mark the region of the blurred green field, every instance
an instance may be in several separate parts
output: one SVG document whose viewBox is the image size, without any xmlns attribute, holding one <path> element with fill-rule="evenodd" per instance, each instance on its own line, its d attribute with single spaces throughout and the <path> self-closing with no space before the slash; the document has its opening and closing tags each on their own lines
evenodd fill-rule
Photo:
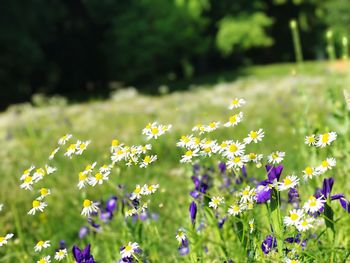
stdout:
<svg viewBox="0 0 350 263">
<path fill-rule="evenodd" d="M 151 262 L 187 262 L 188 259 L 179 256 L 175 236 L 177 229 L 188 224 L 188 206 L 191 200 L 188 193 L 192 189 L 191 166 L 178 163 L 183 153 L 175 145 L 181 135 L 190 133 L 192 127 L 199 122 L 224 121 L 229 117 L 227 106 L 231 98 L 240 97 L 247 99 L 247 104 L 243 109 L 246 119 L 236 128 L 219 130 L 215 134 L 216 138 L 228 139 L 235 138 L 242 139 L 251 129 L 264 128 L 266 136 L 256 150 L 268 155 L 273 150 L 286 151 L 284 175 L 294 172 L 298 175 L 317 154 L 304 145 L 304 137 L 309 133 L 336 130 L 340 137 L 332 148 L 338 162 L 337 167 L 326 176 L 335 176 L 334 193 L 343 193 L 350 199 L 350 183 L 347 177 L 350 170 L 349 135 L 345 121 L 347 116 L 342 89 L 350 89 L 350 75 L 333 69 L 329 64 L 314 62 L 301 65 L 285 64 L 247 68 L 234 81 L 225 81 L 229 76 L 209 80 L 204 84 L 191 85 L 190 90 L 158 96 L 141 95 L 131 89 L 114 92 L 109 100 L 69 105 L 51 105 L 43 107 L 24 105 L 13 106 L 0 115 L 0 162 L 1 181 L 0 202 L 5 204 L 0 216 L 1 234 L 11 232 L 15 233 L 15 241 L 0 249 L 0 262 L 32 262 L 38 258 L 32 249 L 39 239 L 50 239 L 52 243 L 51 252 L 58 246 L 59 240 L 65 240 L 68 246 L 92 243 L 92 252 L 98 262 L 117 262 L 119 257 L 119 247 L 130 241 L 136 241 L 146 250 Z M 86 197 L 97 200 L 105 199 L 117 193 L 117 184 L 124 184 L 127 191 L 131 192 L 137 184 L 160 183 L 160 191 L 151 198 L 150 211 L 159 213 L 159 221 L 148 221 L 142 226 L 143 231 L 127 224 L 121 217 L 116 217 L 102 232 L 82 240 L 78 240 L 77 233 L 82 225 L 86 225 L 86 219 L 80 216 L 82 200 Z M 110 183 L 80 191 L 76 187 L 79 172 L 89 163 L 96 161 L 100 164 L 109 163 L 109 147 L 113 138 L 131 145 L 147 142 L 140 132 L 146 124 L 154 121 L 173 125 L 171 132 L 153 143 L 153 152 L 158 155 L 159 160 L 146 169 L 121 166 L 112 171 Z M 44 214 L 31 217 L 26 215 L 36 194 L 19 188 L 19 178 L 24 170 L 32 164 L 39 166 L 47 164 L 47 157 L 56 146 L 57 139 L 68 132 L 76 138 L 93 141 L 83 156 L 75 156 L 71 161 L 60 154 L 51 164 L 58 168 L 58 172 L 49 177 L 42 186 L 50 187 L 53 193 L 48 199 L 49 204 Z M 335 206 L 339 220 L 336 225 L 339 230 L 335 241 L 339 247 L 350 248 L 350 217 L 339 206 Z M 311 185 L 303 185 L 301 193 L 305 199 L 314 192 L 314 187 L 321 186 L 323 178 L 316 178 Z M 219 262 L 216 254 L 209 251 L 206 262 Z M 243 262 L 241 253 L 238 249 L 233 258 L 237 262 Z M 260 179 L 265 178 L 263 173 L 253 175 Z"/>
</svg>

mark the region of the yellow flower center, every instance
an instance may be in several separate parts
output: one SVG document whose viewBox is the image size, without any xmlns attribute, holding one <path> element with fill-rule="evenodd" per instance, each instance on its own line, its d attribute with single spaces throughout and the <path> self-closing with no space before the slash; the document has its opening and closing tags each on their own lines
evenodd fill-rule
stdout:
<svg viewBox="0 0 350 263">
<path fill-rule="evenodd" d="M 328 161 L 327 160 L 323 160 L 325 161 L 322 161 L 322 166 L 324 167 L 328 167 L 329 165 Z"/>
<path fill-rule="evenodd" d="M 313 169 L 312 168 L 308 166 L 309 167 L 306 167 L 304 171 L 307 175 L 311 175 L 313 173 Z"/>
<path fill-rule="evenodd" d="M 220 200 L 218 199 L 214 199 L 213 202 L 216 206 L 217 205 L 220 203 Z"/>
<path fill-rule="evenodd" d="M 85 143 L 81 143 L 79 147 L 81 149 L 85 149 L 86 145 Z"/>
<path fill-rule="evenodd" d="M 74 150 L 76 148 L 76 144 L 71 144 L 68 148 L 68 150 Z"/>
<path fill-rule="evenodd" d="M 249 156 L 250 159 L 255 159 L 256 158 L 256 154 L 254 153 L 250 153 Z"/>
<path fill-rule="evenodd" d="M 308 139 L 307 139 L 309 143 L 314 143 L 315 142 L 315 138 L 311 136 L 312 137 L 308 137 Z"/>
<path fill-rule="evenodd" d="M 237 105 L 239 101 L 238 99 L 234 99 L 233 101 L 232 99 L 232 104 L 235 105 Z"/>
<path fill-rule="evenodd" d="M 204 150 L 206 153 L 210 153 L 211 151 L 211 147 L 206 147 L 208 148 L 204 148 Z"/>
<path fill-rule="evenodd" d="M 126 246 L 125 247 L 125 251 L 131 251 L 132 250 L 132 246 L 128 245 Z"/>
<path fill-rule="evenodd" d="M 103 179 L 103 175 L 101 173 L 97 173 L 95 176 L 95 179 L 98 180 L 102 180 Z"/>
<path fill-rule="evenodd" d="M 288 186 L 288 185 L 292 184 L 292 180 L 288 179 L 290 178 L 285 178 L 284 183 L 284 185 Z"/>
<path fill-rule="evenodd" d="M 290 217 L 292 221 L 296 221 L 299 217 L 298 214 L 294 213 L 293 212 L 290 216 Z"/>
<path fill-rule="evenodd" d="M 216 123 L 213 122 L 208 125 L 212 128 L 215 128 L 216 127 Z"/>
<path fill-rule="evenodd" d="M 237 120 L 237 115 L 238 114 L 234 115 L 229 118 L 229 122 L 231 123 L 235 123 Z"/>
<path fill-rule="evenodd" d="M 184 154 L 188 157 L 192 156 L 193 152 L 190 150 L 189 150 Z"/>
<path fill-rule="evenodd" d="M 250 136 L 252 139 L 256 139 L 258 136 L 257 132 L 253 131 L 251 133 L 250 131 Z"/>
<path fill-rule="evenodd" d="M 182 136 L 181 139 L 183 142 L 187 143 L 191 140 L 186 136 Z"/>
<path fill-rule="evenodd" d="M 139 187 L 135 189 L 134 192 L 138 194 L 139 193 L 141 192 L 141 188 Z"/>
<path fill-rule="evenodd" d="M 34 200 L 32 203 L 33 208 L 36 208 L 40 206 L 40 202 L 38 200 Z"/>
<path fill-rule="evenodd" d="M 273 159 L 277 159 L 278 157 L 279 156 L 275 153 L 273 153 L 272 156 Z"/>
<path fill-rule="evenodd" d="M 239 157 L 235 157 L 234 160 L 235 163 L 237 163 L 242 159 Z"/>
<path fill-rule="evenodd" d="M 24 180 L 25 183 L 30 183 L 32 181 L 32 177 L 30 176 L 26 176 Z"/>
<path fill-rule="evenodd" d="M 40 190 L 40 194 L 43 196 L 48 194 L 48 189 L 46 188 L 41 188 Z"/>
<path fill-rule="evenodd" d="M 145 163 L 149 163 L 151 160 L 150 156 L 145 156 L 144 161 Z"/>
<path fill-rule="evenodd" d="M 114 146 L 114 147 L 119 145 L 119 141 L 115 139 L 113 140 L 112 141 L 112 146 Z"/>
<path fill-rule="evenodd" d="M 38 246 L 40 247 L 44 245 L 44 241 L 40 241 L 37 243 L 37 247 Z"/>
<path fill-rule="evenodd" d="M 159 131 L 157 127 L 155 127 L 151 129 L 152 134 L 156 135 L 156 133 L 157 135 Z"/>
<path fill-rule="evenodd" d="M 88 175 L 82 172 L 80 172 L 79 175 L 79 181 L 84 181 L 86 178 L 87 176 Z"/>
<path fill-rule="evenodd" d="M 247 196 L 245 195 L 249 195 L 249 190 L 245 189 L 242 193 L 242 195 Z"/>
<path fill-rule="evenodd" d="M 4 241 L 5 241 L 5 237 L 0 237 L 0 243 Z"/>
<path fill-rule="evenodd" d="M 83 203 L 83 207 L 86 208 L 90 206 L 91 206 L 92 202 L 90 200 L 86 199 L 85 199 Z"/>
<path fill-rule="evenodd" d="M 46 260 L 43 258 L 39 260 L 39 263 L 46 263 Z"/>
<path fill-rule="evenodd" d="M 229 151 L 232 152 L 236 152 L 238 148 L 236 144 L 231 144 L 229 148 Z"/>
<path fill-rule="evenodd" d="M 236 213 L 237 212 L 240 210 L 239 206 L 235 205 L 234 207 L 233 205 L 233 209 Z"/>
<path fill-rule="evenodd" d="M 308 225 L 308 222 L 306 221 L 304 221 L 300 224 L 305 227 L 306 226 Z"/>
<path fill-rule="evenodd" d="M 329 135 L 330 134 L 326 133 L 322 135 L 322 143 L 327 143 L 329 139 Z"/>
</svg>

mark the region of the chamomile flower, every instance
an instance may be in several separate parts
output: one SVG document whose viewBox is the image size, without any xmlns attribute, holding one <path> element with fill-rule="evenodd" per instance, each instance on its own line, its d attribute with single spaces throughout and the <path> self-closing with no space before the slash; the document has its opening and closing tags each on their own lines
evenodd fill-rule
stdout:
<svg viewBox="0 0 350 263">
<path fill-rule="evenodd" d="M 36 169 L 36 170 L 33 175 L 33 178 L 34 182 L 37 182 L 43 179 L 46 174 L 46 172 L 43 168 L 40 168 Z"/>
<path fill-rule="evenodd" d="M 142 194 L 142 189 L 140 185 L 136 185 L 135 189 L 134 189 L 133 193 L 132 193 L 130 198 L 131 200 L 140 199 Z"/>
<path fill-rule="evenodd" d="M 243 113 L 241 111 L 240 113 L 232 115 L 231 117 L 230 115 L 228 122 L 227 122 L 223 125 L 226 127 L 233 127 L 237 125 L 242 121 L 243 117 Z"/>
<path fill-rule="evenodd" d="M 20 180 L 24 180 L 25 178 L 31 174 L 31 173 L 35 168 L 36 167 L 32 165 L 32 166 L 24 171 L 20 178 Z"/>
<path fill-rule="evenodd" d="M 23 189 L 28 190 L 32 190 L 32 186 L 34 182 L 33 177 L 29 175 L 28 175 L 23 179 L 23 183 L 19 186 Z"/>
<path fill-rule="evenodd" d="M 304 215 L 304 213 L 302 209 L 294 209 L 289 212 L 289 216 L 285 216 L 283 220 L 284 224 L 287 226 L 293 226 L 291 225 L 297 226 L 301 219 Z"/>
<path fill-rule="evenodd" d="M 87 183 L 88 184 L 90 180 L 90 178 L 92 176 L 87 175 L 89 174 L 85 172 L 80 172 L 79 175 L 79 181 L 77 185 L 78 188 L 81 189 L 85 187 Z"/>
<path fill-rule="evenodd" d="M 170 130 L 171 126 L 172 125 L 158 125 L 157 122 L 153 122 L 155 123 L 150 123 L 142 130 L 142 134 L 146 135 L 148 140 L 152 139 L 156 139 L 160 136 L 162 135 L 169 130 Z"/>
<path fill-rule="evenodd" d="M 95 185 L 99 184 L 101 185 L 104 181 L 108 181 L 109 179 L 108 175 L 107 173 L 103 173 L 99 172 L 95 174 L 95 175 L 88 178 L 88 183 L 92 186 L 97 186 Z"/>
<path fill-rule="evenodd" d="M 138 252 L 139 248 L 139 247 L 138 243 L 134 242 L 129 242 L 120 252 L 122 258 L 129 258 L 133 256 L 134 254 Z"/>
<path fill-rule="evenodd" d="M 50 245 L 50 240 L 45 240 L 47 241 L 40 240 L 40 242 L 39 240 L 35 246 L 34 245 L 34 250 L 35 252 L 39 252 L 46 248 L 50 247 L 51 243 Z"/>
<path fill-rule="evenodd" d="M 241 203 L 245 203 L 251 200 L 256 194 L 256 189 L 254 188 L 251 189 L 250 186 L 247 186 L 240 194 L 241 199 Z"/>
<path fill-rule="evenodd" d="M 71 134 L 67 134 L 63 136 L 58 140 L 58 144 L 61 145 L 65 145 L 72 137 L 72 135 Z"/>
<path fill-rule="evenodd" d="M 76 144 L 76 149 L 75 153 L 76 155 L 80 155 L 86 150 L 88 146 L 91 142 L 90 140 L 86 141 L 82 142 L 84 141 L 80 141 L 78 140 Z"/>
<path fill-rule="evenodd" d="M 113 139 L 111 143 L 111 148 L 110 146 L 111 153 L 115 152 L 120 146 L 120 144 L 119 140 L 115 139 Z"/>
<path fill-rule="evenodd" d="M 72 157 L 72 156 L 76 151 L 76 146 L 78 145 L 74 144 L 70 144 L 67 148 L 65 154 L 64 152 L 64 156 L 66 156 L 70 158 Z"/>
<path fill-rule="evenodd" d="M 39 261 L 38 259 L 37 263 L 50 263 L 51 261 L 51 257 L 49 256 L 46 256 L 42 257 Z"/>
<path fill-rule="evenodd" d="M 296 259 L 285 258 L 284 261 L 284 263 L 300 263 L 302 262 Z"/>
<path fill-rule="evenodd" d="M 193 136 L 192 134 L 190 135 L 182 135 L 179 141 L 176 145 L 179 147 L 183 147 L 190 148 L 192 144 L 192 140 Z"/>
<path fill-rule="evenodd" d="M 309 166 L 308 166 L 303 170 L 303 174 L 304 180 L 306 180 L 311 179 L 316 176 L 319 175 L 319 171 L 313 167 Z"/>
<path fill-rule="evenodd" d="M 250 219 L 252 220 L 249 220 L 248 225 L 249 223 L 249 230 L 250 234 L 253 233 L 254 229 L 254 219 Z"/>
<path fill-rule="evenodd" d="M 305 139 L 305 144 L 309 145 L 310 146 L 314 146 L 316 143 L 316 138 L 314 134 L 313 134 L 309 136 L 306 136 Z"/>
<path fill-rule="evenodd" d="M 97 204 L 90 200 L 86 199 L 83 202 L 83 208 L 81 214 L 81 215 L 85 216 L 89 216 L 88 217 L 93 213 L 97 212 L 99 208 L 98 209 Z"/>
<path fill-rule="evenodd" d="M 237 204 L 233 205 L 232 204 L 228 210 L 228 214 L 234 216 L 236 216 L 242 213 L 242 211 L 243 211 L 241 206 Z"/>
<path fill-rule="evenodd" d="M 258 131 L 251 131 L 248 135 L 244 140 L 245 145 L 246 144 L 250 144 L 251 142 L 258 143 L 260 140 L 261 142 L 264 136 L 264 132 L 263 129 L 259 129 Z"/>
<path fill-rule="evenodd" d="M 0 236 L 0 247 L 1 247 L 6 244 L 7 244 L 9 239 L 10 239 L 15 235 L 12 233 L 8 233 L 10 234 L 6 234 L 6 236 Z"/>
<path fill-rule="evenodd" d="M 298 230 L 298 231 L 302 232 L 306 231 L 311 228 L 313 227 L 312 223 L 314 220 L 315 219 L 308 217 L 310 218 L 305 218 L 300 221 L 296 226 Z"/>
<path fill-rule="evenodd" d="M 44 210 L 47 205 L 47 203 L 46 202 L 42 202 L 38 200 L 34 200 L 32 203 L 32 209 L 27 213 L 30 215 L 36 215 L 34 214 L 38 211 L 43 212 Z"/>
<path fill-rule="evenodd" d="M 269 155 L 268 156 L 268 162 L 272 164 L 278 164 L 282 162 L 285 156 L 285 152 L 275 151 L 277 152 L 274 152 Z"/>
<path fill-rule="evenodd" d="M 293 188 L 298 184 L 299 180 L 299 178 L 297 176 L 293 175 L 289 176 L 287 176 L 283 181 L 278 183 L 278 190 L 281 191 L 287 190 L 291 188 Z"/>
<path fill-rule="evenodd" d="M 180 244 L 181 242 L 186 240 L 187 239 L 186 232 L 184 229 L 180 228 L 177 232 L 176 237 L 175 237 Z"/>
<path fill-rule="evenodd" d="M 143 160 L 141 164 L 140 163 L 140 168 L 145 168 L 150 164 L 157 160 L 157 156 L 155 155 L 146 155 Z"/>
<path fill-rule="evenodd" d="M 246 155 L 245 156 L 245 157 L 248 161 L 253 162 L 257 164 L 262 160 L 263 156 L 262 154 L 258 154 L 251 152 L 253 153 L 250 153 Z"/>
<path fill-rule="evenodd" d="M 320 135 L 317 137 L 317 141 L 315 145 L 322 148 L 327 146 L 328 145 L 329 145 L 334 141 L 336 140 L 337 136 L 336 132 L 328 132 L 330 133 L 325 133 Z"/>
<path fill-rule="evenodd" d="M 223 204 L 224 202 L 224 197 L 214 197 L 216 196 L 212 197 L 210 202 L 209 203 L 209 207 L 214 207 L 212 208 L 217 209 L 219 205 Z"/>
<path fill-rule="evenodd" d="M 327 170 L 331 170 L 336 164 L 336 159 L 334 158 L 327 158 L 326 160 L 322 161 L 321 165 L 316 168 L 317 171 L 321 173 L 323 173 L 327 171 Z"/>
<path fill-rule="evenodd" d="M 246 157 L 244 156 L 237 156 L 232 159 L 228 161 L 227 162 L 226 164 L 228 169 L 233 169 L 242 168 L 243 166 L 247 161 Z"/>
<path fill-rule="evenodd" d="M 99 168 L 99 172 L 105 174 L 109 175 L 111 171 L 112 167 L 112 165 L 104 165 Z"/>
<path fill-rule="evenodd" d="M 94 169 L 97 163 L 98 162 L 93 162 L 95 163 L 89 164 L 85 167 L 84 173 L 89 173 L 87 174 L 91 173 Z"/>
<path fill-rule="evenodd" d="M 132 209 L 130 209 L 125 212 L 125 217 L 130 217 L 136 214 L 137 214 L 137 210 L 134 208 Z"/>
<path fill-rule="evenodd" d="M 55 157 L 56 153 L 60 150 L 60 147 L 57 147 L 57 148 L 53 150 L 50 154 L 48 159 L 51 160 Z"/>
<path fill-rule="evenodd" d="M 244 99 L 234 98 L 236 99 L 231 100 L 231 102 L 228 108 L 231 110 L 235 108 L 239 108 L 245 104 L 246 104 L 246 101 Z"/>
<path fill-rule="evenodd" d="M 240 143 L 238 142 L 240 141 L 235 141 L 237 142 L 233 142 L 227 146 L 225 151 L 222 154 L 222 156 L 227 158 L 230 159 L 234 158 L 236 156 L 240 156 L 244 154 L 245 149 L 245 145 Z"/>
<path fill-rule="evenodd" d="M 48 175 L 54 173 L 57 169 L 57 168 L 49 166 L 50 165 L 45 165 L 45 170 L 47 175 L 48 173 Z"/>
<path fill-rule="evenodd" d="M 54 260 L 60 261 L 64 259 L 66 256 L 67 258 L 67 249 L 63 248 L 65 249 L 61 249 L 56 252 L 54 258 L 56 259 Z"/>
<path fill-rule="evenodd" d="M 39 190 L 40 196 L 36 199 L 41 200 L 42 200 L 47 196 L 51 194 L 51 190 L 47 188 L 42 188 Z"/>
<path fill-rule="evenodd" d="M 212 122 L 208 125 L 204 126 L 205 130 L 204 128 L 205 132 L 212 132 L 219 128 L 220 126 L 220 122 Z"/>
<path fill-rule="evenodd" d="M 310 196 L 307 202 L 306 201 L 303 207 L 303 209 L 307 212 L 314 213 L 318 212 L 324 207 L 324 203 L 326 202 L 322 197 L 318 198 L 317 198 L 314 196 Z"/>
<path fill-rule="evenodd" d="M 155 193 L 159 187 L 159 184 L 153 185 L 149 185 L 149 187 L 146 183 L 142 188 L 142 194 L 145 195 L 149 195 Z"/>
<path fill-rule="evenodd" d="M 151 144 L 147 144 L 145 145 L 141 145 L 137 146 L 138 154 L 145 154 L 152 149 L 152 145 Z"/>
<path fill-rule="evenodd" d="M 192 158 L 198 156 L 199 149 L 192 149 L 194 150 L 190 150 L 186 151 L 186 152 L 182 157 L 180 161 L 181 163 L 185 163 L 192 162 Z"/>
</svg>

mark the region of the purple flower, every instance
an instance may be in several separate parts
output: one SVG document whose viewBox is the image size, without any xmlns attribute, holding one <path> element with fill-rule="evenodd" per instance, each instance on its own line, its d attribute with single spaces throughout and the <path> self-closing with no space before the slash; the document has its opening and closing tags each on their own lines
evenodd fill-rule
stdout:
<svg viewBox="0 0 350 263">
<path fill-rule="evenodd" d="M 111 213 L 113 213 L 116 208 L 117 204 L 117 200 L 119 199 L 115 196 L 113 196 L 109 198 L 106 203 L 106 210 L 110 212 Z"/>
<path fill-rule="evenodd" d="M 296 208 L 297 208 L 299 204 L 299 194 L 297 189 L 295 188 L 290 188 L 289 192 L 288 193 L 288 203 L 294 204 L 292 205 Z"/>
<path fill-rule="evenodd" d="M 180 256 L 184 256 L 188 254 L 189 252 L 189 243 L 187 239 L 183 240 L 182 241 L 180 247 L 178 249 Z"/>
<path fill-rule="evenodd" d="M 100 220 L 106 223 L 106 222 L 110 221 L 113 217 L 113 213 L 107 209 L 106 210 L 102 209 L 104 210 L 101 210 L 100 215 Z"/>
<path fill-rule="evenodd" d="M 272 237 L 274 236 L 269 235 L 267 236 L 266 237 L 262 243 L 261 248 L 264 254 L 268 254 L 273 248 L 277 247 L 277 243 L 276 238 Z"/>
<path fill-rule="evenodd" d="M 329 196 L 331 201 L 335 200 L 339 200 L 339 202 L 343 209 L 349 213 L 350 213 L 350 204 L 345 198 L 343 194 L 338 194 L 330 195 L 331 192 L 333 187 L 334 182 L 334 178 L 330 177 L 332 178 L 328 178 L 324 179 L 322 189 L 317 189 L 315 196 L 317 198 L 322 197 L 326 200 Z"/>
<path fill-rule="evenodd" d="M 78 233 L 78 237 L 81 239 L 85 237 L 87 234 L 88 236 L 89 230 L 89 228 L 85 226 L 84 226 L 82 227 L 81 227 Z"/>
<path fill-rule="evenodd" d="M 74 245 L 72 250 L 73 254 L 74 257 L 77 263 L 96 263 L 93 257 L 90 253 L 90 244 L 89 244 L 82 250 L 80 250 L 79 247 L 78 247 Z"/>
<path fill-rule="evenodd" d="M 195 202 L 196 201 L 192 201 L 192 202 L 189 207 L 189 210 L 190 218 L 192 222 L 192 224 L 195 224 L 195 222 L 197 211 L 197 206 Z"/>
<path fill-rule="evenodd" d="M 279 181 L 283 168 L 283 166 L 281 165 L 276 167 L 274 166 L 266 165 L 265 168 L 266 166 L 267 175 L 268 179 L 264 180 L 259 183 L 258 184 L 256 193 L 257 203 L 264 203 L 271 199 L 271 190 L 269 186 L 269 184 L 273 184 L 275 181 Z"/>
<path fill-rule="evenodd" d="M 218 165 L 218 167 L 221 173 L 225 173 L 226 169 L 226 164 L 224 162 L 220 162 Z"/>
</svg>

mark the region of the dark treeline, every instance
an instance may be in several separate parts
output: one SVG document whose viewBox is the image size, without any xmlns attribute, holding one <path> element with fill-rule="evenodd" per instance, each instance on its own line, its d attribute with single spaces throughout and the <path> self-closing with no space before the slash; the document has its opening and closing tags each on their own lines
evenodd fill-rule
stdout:
<svg viewBox="0 0 350 263">
<path fill-rule="evenodd" d="M 107 92 L 110 82 L 116 82 L 143 87 L 158 80 L 182 79 L 227 69 L 234 69 L 247 63 L 267 63 L 293 60 L 293 49 L 289 27 L 289 20 L 295 18 L 299 23 L 303 44 L 304 57 L 308 59 L 325 57 L 324 38 L 325 29 L 333 27 L 345 34 L 349 23 L 349 2 L 344 0 L 215 0 L 50 0 L 0 0 L 0 70 L 1 104 L 28 100 L 32 94 L 38 93 L 71 95 L 76 94 L 83 96 L 90 92 Z"/>
</svg>

